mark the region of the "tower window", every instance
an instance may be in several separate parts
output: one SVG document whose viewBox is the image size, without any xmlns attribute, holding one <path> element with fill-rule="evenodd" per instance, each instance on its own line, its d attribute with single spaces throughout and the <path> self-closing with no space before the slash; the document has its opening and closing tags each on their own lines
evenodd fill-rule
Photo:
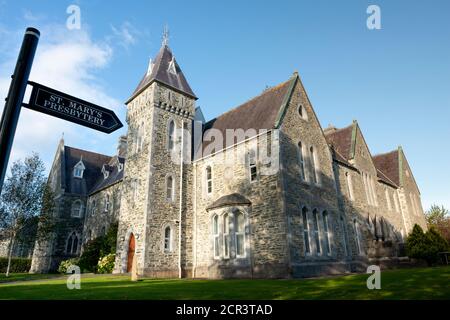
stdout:
<svg viewBox="0 0 450 320">
<path fill-rule="evenodd" d="M 78 251 L 78 237 L 75 232 L 72 232 L 72 233 L 67 240 L 66 249 L 66 254 L 76 254 Z"/>
<path fill-rule="evenodd" d="M 257 180 L 258 176 L 257 164 L 256 159 L 256 154 L 255 150 L 250 150 L 248 153 L 248 163 L 249 167 L 250 181 L 253 182 Z"/>
<path fill-rule="evenodd" d="M 167 226 L 164 231 L 164 252 L 168 253 L 172 251 L 172 231 L 170 226 Z"/>
<path fill-rule="evenodd" d="M 212 170 L 211 166 L 207 166 L 206 171 L 206 181 L 207 193 L 210 194 L 212 193 L 213 188 L 212 171 Z"/>
<path fill-rule="evenodd" d="M 170 151 L 174 150 L 175 144 L 175 123 L 172 119 L 169 123 L 168 132 L 168 147 L 169 151 Z"/>
<path fill-rule="evenodd" d="M 166 194 L 167 200 L 172 201 L 173 201 L 174 197 L 174 180 L 172 176 L 168 176 L 166 180 Z"/>
<path fill-rule="evenodd" d="M 76 218 L 80 218 L 82 214 L 82 204 L 81 200 L 75 200 L 72 205 L 71 216 Z"/>
</svg>

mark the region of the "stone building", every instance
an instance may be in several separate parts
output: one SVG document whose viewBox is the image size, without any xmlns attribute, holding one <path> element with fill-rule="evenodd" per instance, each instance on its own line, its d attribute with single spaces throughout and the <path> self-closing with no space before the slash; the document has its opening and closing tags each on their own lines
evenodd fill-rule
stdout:
<svg viewBox="0 0 450 320">
<path fill-rule="evenodd" d="M 85 242 L 104 233 L 112 222 L 119 222 L 114 273 L 129 272 L 134 261 L 139 275 L 148 277 L 245 278 L 285 278 L 358 271 L 373 263 L 388 265 L 397 263 L 404 256 L 402 245 L 405 237 L 416 223 L 426 228 L 419 190 L 402 149 L 380 155 L 372 156 L 357 121 L 342 129 L 331 127 L 322 129 L 300 78 L 296 72 L 283 83 L 266 89 L 258 96 L 206 123 L 199 107 L 195 107 L 197 98 L 187 81 L 167 43 L 163 43 L 158 55 L 150 63 L 141 81 L 126 103 L 128 132 L 119 142 L 117 155 L 111 157 L 69 147 L 61 140 L 49 178 L 57 193 L 58 206 L 54 217 L 63 226 L 47 244 L 36 245 L 32 271 L 43 272 L 55 269 L 61 260 L 78 255 Z"/>
</svg>

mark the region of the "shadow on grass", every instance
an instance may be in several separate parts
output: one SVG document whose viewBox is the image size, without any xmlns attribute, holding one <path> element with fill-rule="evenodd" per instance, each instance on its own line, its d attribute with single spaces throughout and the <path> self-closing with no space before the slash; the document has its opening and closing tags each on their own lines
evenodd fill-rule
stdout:
<svg viewBox="0 0 450 320">
<path fill-rule="evenodd" d="M 81 284 L 81 290 L 67 290 L 65 279 L 4 284 L 0 285 L 0 299 L 132 299 L 148 299 L 157 300 L 174 299 L 178 300 L 197 299 L 223 299 L 228 300 L 243 299 L 378 299 L 450 299 L 450 267 L 441 268 L 413 269 L 382 271 L 381 290 L 367 290 L 366 283 L 368 275 L 364 274 L 321 279 L 277 280 L 224 280 L 156 279 L 147 279 L 132 283 L 127 276 L 83 277 Z"/>
</svg>

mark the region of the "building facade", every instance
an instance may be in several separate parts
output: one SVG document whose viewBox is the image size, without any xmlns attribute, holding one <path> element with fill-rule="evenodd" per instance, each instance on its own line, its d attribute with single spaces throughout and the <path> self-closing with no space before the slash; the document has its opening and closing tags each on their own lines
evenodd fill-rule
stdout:
<svg viewBox="0 0 450 320">
<path fill-rule="evenodd" d="M 65 146 L 61 139 L 50 174 L 49 181 L 56 192 L 57 206 L 54 217 L 61 226 L 49 241 L 35 245 L 31 272 L 45 272 L 56 269 L 62 260 L 79 255 L 85 242 L 106 232 L 112 223 L 118 223 L 117 249 L 114 273 L 127 273 L 136 263 L 138 275 L 148 277 L 237 278 L 286 278 L 360 271 L 369 264 L 396 264 L 404 255 L 402 242 L 416 223 L 426 228 L 419 190 L 402 148 L 380 155 L 372 156 L 357 121 L 342 130 L 332 127 L 322 128 L 297 72 L 284 82 L 265 90 L 258 96 L 206 123 L 196 103 L 197 99 L 167 44 L 163 43 L 162 47 L 126 104 L 128 132 L 119 142 L 116 156 L 107 156 Z"/>
</svg>

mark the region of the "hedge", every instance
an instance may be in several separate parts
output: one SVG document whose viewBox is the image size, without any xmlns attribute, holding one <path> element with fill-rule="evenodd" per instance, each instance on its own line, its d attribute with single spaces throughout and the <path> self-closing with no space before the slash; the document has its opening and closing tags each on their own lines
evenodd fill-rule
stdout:
<svg viewBox="0 0 450 320">
<path fill-rule="evenodd" d="M 31 266 L 31 259 L 25 258 L 12 258 L 11 260 L 10 273 L 27 273 L 29 270 Z M 0 273 L 6 273 L 8 262 L 8 258 L 4 257 L 0 257 Z"/>
</svg>

